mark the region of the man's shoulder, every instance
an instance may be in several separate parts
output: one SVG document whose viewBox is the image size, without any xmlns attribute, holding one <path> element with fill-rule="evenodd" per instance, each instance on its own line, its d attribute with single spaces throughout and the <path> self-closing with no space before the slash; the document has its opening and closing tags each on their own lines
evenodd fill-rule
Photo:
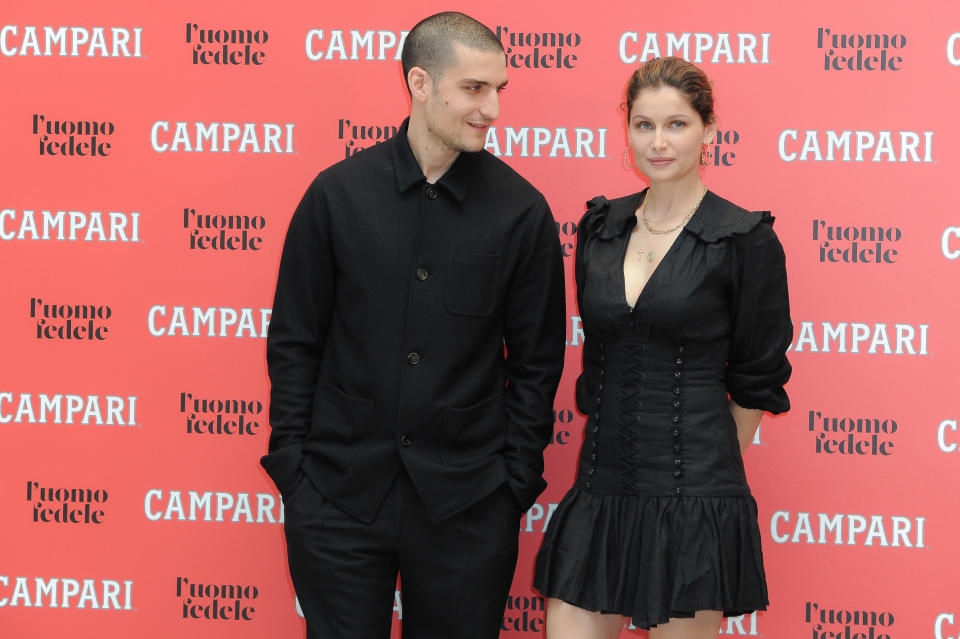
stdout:
<svg viewBox="0 0 960 639">
<path fill-rule="evenodd" d="M 523 176 L 507 163 L 485 150 L 473 154 L 476 158 L 477 165 L 480 171 L 480 175 L 487 181 L 499 186 L 503 190 L 508 190 L 515 194 L 520 194 L 525 197 L 538 200 L 543 199 L 543 194 Z"/>
<path fill-rule="evenodd" d="M 338 206 L 328 208 L 330 213 L 335 213 L 347 206 L 356 198 L 377 191 L 370 186 L 392 179 L 392 154 L 387 146 L 392 142 L 387 140 L 328 166 L 316 173 L 309 183 L 300 205 L 307 206 L 308 210 L 317 210 L 325 203 L 337 202 Z"/>
<path fill-rule="evenodd" d="M 344 181 L 350 182 L 360 179 L 369 179 L 378 174 L 383 173 L 392 167 L 393 161 L 391 147 L 395 140 L 389 139 L 358 152 L 331 165 L 320 171 L 316 177 L 315 182 L 335 183 Z"/>
</svg>

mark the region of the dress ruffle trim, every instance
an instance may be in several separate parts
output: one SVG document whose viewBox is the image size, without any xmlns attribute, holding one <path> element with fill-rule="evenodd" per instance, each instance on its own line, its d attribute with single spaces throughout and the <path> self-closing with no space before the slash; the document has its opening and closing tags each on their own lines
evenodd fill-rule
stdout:
<svg viewBox="0 0 960 639">
<path fill-rule="evenodd" d="M 748 233 L 761 223 L 772 225 L 775 219 L 769 211 L 748 211 L 717 195 L 708 190 L 700 206 L 685 227 L 686 231 L 693 233 L 705 242 L 716 242 L 722 239 Z M 626 227 L 635 223 L 635 211 L 647 189 L 640 193 L 611 200 L 598 195 L 587 202 L 587 210 L 581 222 L 580 231 L 607 241 L 622 234 Z"/>
<path fill-rule="evenodd" d="M 586 202 L 587 210 L 582 219 L 578 232 L 587 235 L 595 235 L 602 239 L 611 239 L 621 233 L 626 222 L 626 217 L 612 224 L 607 220 L 612 202 L 603 196 L 597 196 Z"/>
<path fill-rule="evenodd" d="M 727 617 L 766 609 L 768 602 L 755 500 L 751 497 L 659 497 L 628 495 L 600 495 L 574 487 L 555 511 L 536 562 L 535 586 L 544 596 L 557 598 L 587 610 L 630 616 L 636 626 L 646 629 L 679 617 L 691 617 L 699 610 L 722 610 Z"/>
</svg>

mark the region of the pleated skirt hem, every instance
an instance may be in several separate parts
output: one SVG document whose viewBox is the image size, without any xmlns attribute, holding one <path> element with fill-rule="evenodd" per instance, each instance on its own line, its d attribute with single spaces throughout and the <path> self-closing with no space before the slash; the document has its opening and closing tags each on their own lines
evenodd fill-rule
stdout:
<svg viewBox="0 0 960 639">
<path fill-rule="evenodd" d="M 536 561 L 534 585 L 542 594 L 591 611 L 620 614 L 631 618 L 635 625 L 646 630 L 674 618 L 690 618 L 699 610 L 721 610 L 725 616 L 736 616 L 767 608 L 768 600 L 756 506 L 752 496 L 721 497 L 602 495 L 574 487 L 563 499 L 552 517 Z"/>
</svg>

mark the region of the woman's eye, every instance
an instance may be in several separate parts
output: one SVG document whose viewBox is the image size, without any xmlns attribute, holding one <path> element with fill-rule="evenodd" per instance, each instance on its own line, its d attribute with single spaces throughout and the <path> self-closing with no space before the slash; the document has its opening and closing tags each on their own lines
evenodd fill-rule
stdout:
<svg viewBox="0 0 960 639">
<path fill-rule="evenodd" d="M 686 123 L 682 121 L 675 121 L 670 124 L 674 128 L 682 128 L 686 126 Z"/>
</svg>

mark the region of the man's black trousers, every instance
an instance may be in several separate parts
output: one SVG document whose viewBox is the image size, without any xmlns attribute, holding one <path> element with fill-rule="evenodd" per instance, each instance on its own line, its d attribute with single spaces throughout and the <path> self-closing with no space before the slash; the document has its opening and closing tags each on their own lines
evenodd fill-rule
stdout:
<svg viewBox="0 0 960 639">
<path fill-rule="evenodd" d="M 406 472 L 401 470 L 373 522 L 367 525 L 328 503 L 306 476 L 287 498 L 284 524 L 290 570 L 296 593 L 307 623 L 307 639 L 386 639 L 390 636 L 397 574 L 402 584 L 402 639 L 494 639 L 499 636 L 505 604 L 517 560 L 520 510 L 507 483 L 467 509 L 441 522 L 432 522 Z"/>
</svg>

